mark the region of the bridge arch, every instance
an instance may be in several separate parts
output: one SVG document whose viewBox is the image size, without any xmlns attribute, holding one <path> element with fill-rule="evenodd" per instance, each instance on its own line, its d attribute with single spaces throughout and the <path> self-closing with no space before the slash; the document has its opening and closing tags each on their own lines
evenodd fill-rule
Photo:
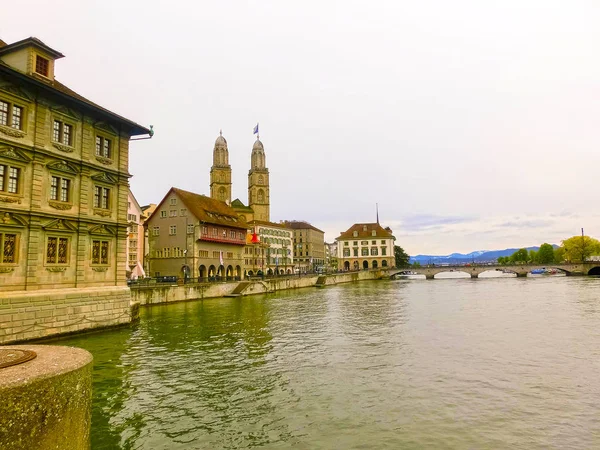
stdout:
<svg viewBox="0 0 600 450">
<path fill-rule="evenodd" d="M 591 275 L 596 276 L 600 275 L 600 266 L 595 266 L 588 271 L 588 275 Z"/>
<path fill-rule="evenodd" d="M 435 279 L 444 278 L 446 277 L 439 277 L 437 276 L 441 274 L 452 273 L 459 273 L 465 275 L 464 277 L 459 277 L 462 278 L 470 278 L 471 274 L 467 270 L 467 268 L 463 269 L 459 268 L 452 268 L 444 269 L 442 268 L 434 273 L 433 278 Z"/>
</svg>

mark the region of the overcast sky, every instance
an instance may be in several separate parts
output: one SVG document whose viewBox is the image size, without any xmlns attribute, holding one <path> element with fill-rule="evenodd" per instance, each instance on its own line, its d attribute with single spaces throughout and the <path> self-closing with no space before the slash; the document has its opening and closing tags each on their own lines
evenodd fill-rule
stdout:
<svg viewBox="0 0 600 450">
<path fill-rule="evenodd" d="M 304 219 L 325 231 L 329 242 L 355 222 L 375 222 L 375 203 L 379 203 L 380 223 L 393 229 L 397 242 L 410 254 L 435 254 L 556 243 L 581 231 L 600 239 L 600 211 L 598 199 L 600 156 L 600 4 L 599 0 L 405 1 L 302 0 L 152 2 L 147 0 L 92 1 L 72 0 L 24 0 L 3 4 L 0 38 L 9 43 L 33 35 L 67 56 L 56 64 L 57 78 L 80 94 L 143 125 L 155 125 L 155 138 L 130 145 L 131 187 L 140 204 L 158 203 L 171 186 L 208 195 L 213 144 L 221 128 L 228 143 L 233 176 L 233 195 L 247 204 L 247 179 L 255 125 L 258 121 L 271 176 L 271 220 Z"/>
</svg>

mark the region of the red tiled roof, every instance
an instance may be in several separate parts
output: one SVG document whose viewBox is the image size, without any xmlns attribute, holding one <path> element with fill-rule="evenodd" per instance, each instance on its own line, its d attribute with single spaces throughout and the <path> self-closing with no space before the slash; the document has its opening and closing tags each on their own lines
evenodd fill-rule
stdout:
<svg viewBox="0 0 600 450">
<path fill-rule="evenodd" d="M 353 225 L 346 231 L 341 233 L 341 235 L 335 240 L 354 239 L 364 239 L 376 237 L 379 238 L 393 238 L 395 239 L 393 235 L 382 227 L 379 223 L 358 223 Z M 371 235 L 373 230 L 376 230 L 376 236 Z M 354 234 L 355 230 L 357 233 L 356 237 Z"/>
<path fill-rule="evenodd" d="M 193 215 L 198 219 L 203 222 L 211 224 L 215 224 L 234 228 L 247 230 L 248 226 L 246 222 L 240 219 L 234 209 L 229 206 L 224 202 L 202 195 L 176 188 L 171 188 L 171 191 L 175 192 Z"/>
</svg>

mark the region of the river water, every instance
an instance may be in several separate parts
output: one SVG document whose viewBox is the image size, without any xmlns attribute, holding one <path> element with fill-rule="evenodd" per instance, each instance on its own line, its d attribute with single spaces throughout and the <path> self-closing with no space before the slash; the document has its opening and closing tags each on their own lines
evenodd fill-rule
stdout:
<svg viewBox="0 0 600 450">
<path fill-rule="evenodd" d="M 94 383 L 92 449 L 237 449 L 241 448 L 356 449 L 403 448 L 497 449 L 600 448 L 600 279 L 584 277 L 531 277 L 527 278 L 374 281 L 282 292 L 266 296 L 186 302 L 143 309 L 139 325 L 59 340 L 57 344 L 81 346 L 94 354 Z"/>
</svg>

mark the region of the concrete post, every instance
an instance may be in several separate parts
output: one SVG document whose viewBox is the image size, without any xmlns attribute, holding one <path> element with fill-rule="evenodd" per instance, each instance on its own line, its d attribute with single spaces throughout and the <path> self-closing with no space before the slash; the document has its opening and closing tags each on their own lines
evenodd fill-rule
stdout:
<svg viewBox="0 0 600 450">
<path fill-rule="evenodd" d="M 3 354 L 11 356 L 10 351 L 29 350 L 34 352 L 38 355 L 30 361 L 0 369 L 0 448 L 4 450 L 37 449 L 59 449 L 86 450 L 90 448 L 91 403 L 92 389 L 92 355 L 84 350 L 70 347 L 33 345 L 18 345 L 0 348 Z"/>
</svg>

